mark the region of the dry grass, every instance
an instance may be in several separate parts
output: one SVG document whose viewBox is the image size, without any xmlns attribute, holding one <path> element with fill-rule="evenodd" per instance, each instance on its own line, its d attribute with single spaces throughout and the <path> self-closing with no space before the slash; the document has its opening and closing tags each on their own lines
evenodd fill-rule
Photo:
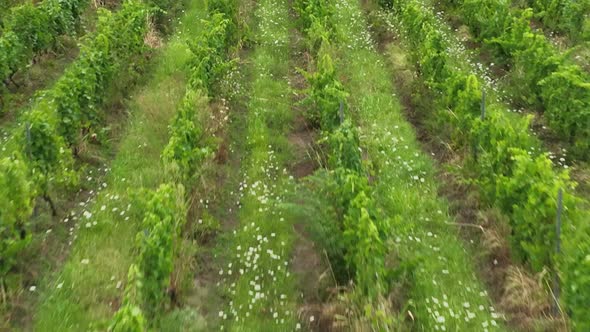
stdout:
<svg viewBox="0 0 590 332">
<path fill-rule="evenodd" d="M 144 43 L 148 46 L 153 49 L 158 49 L 162 47 L 163 43 L 162 39 L 160 35 L 155 26 L 154 22 L 151 19 L 148 24 L 148 29 L 146 34 L 144 38 Z"/>
<path fill-rule="evenodd" d="M 488 282 L 496 291 L 499 308 L 505 313 L 512 326 L 521 331 L 566 331 L 566 321 L 563 317 L 552 315 L 552 306 L 553 302 L 548 285 L 548 271 L 544 270 L 540 273 L 533 275 L 523 267 L 513 262 L 511 256 L 509 239 L 511 231 L 505 216 L 495 209 L 479 211 L 477 215 L 478 222 L 484 229 L 481 239 L 481 247 L 487 260 L 493 262 L 485 268 Z"/>
<path fill-rule="evenodd" d="M 510 318 L 522 331 L 568 331 L 566 318 L 562 316 L 556 316 L 551 314 L 552 304 L 552 297 L 547 288 L 547 284 L 548 271 L 545 270 L 533 276 L 521 268 L 514 266 L 509 266 L 506 272 L 506 277 L 504 285 L 504 292 L 500 305 L 515 314 Z"/>
<path fill-rule="evenodd" d="M 522 313 L 532 317 L 538 317 L 550 309 L 550 298 L 543 288 L 542 280 L 546 275 L 546 270 L 534 277 L 530 275 L 521 268 L 514 266 L 510 266 L 507 271 L 506 281 L 504 287 L 504 297 L 501 304 L 512 311 Z"/>
<path fill-rule="evenodd" d="M 477 219 L 479 224 L 483 227 L 484 231 L 482 237 L 482 246 L 485 251 L 486 256 L 495 257 L 496 259 L 500 258 L 508 260 L 510 259 L 510 251 L 509 249 L 510 245 L 507 240 L 510 236 L 510 230 L 506 217 L 501 214 L 502 213 L 495 209 L 490 209 L 486 210 L 481 210 L 477 212 Z"/>
</svg>

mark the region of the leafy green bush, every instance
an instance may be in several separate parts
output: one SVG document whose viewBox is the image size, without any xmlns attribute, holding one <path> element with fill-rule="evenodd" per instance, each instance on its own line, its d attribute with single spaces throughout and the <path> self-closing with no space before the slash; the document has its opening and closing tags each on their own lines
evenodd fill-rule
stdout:
<svg viewBox="0 0 590 332">
<path fill-rule="evenodd" d="M 590 85 L 585 82 L 590 82 L 590 75 L 577 65 L 567 59 L 568 52 L 562 53 L 541 33 L 533 31 L 530 24 L 534 12 L 530 9 L 526 9 L 517 14 L 510 11 L 510 2 L 502 0 L 465 0 L 461 1 L 447 0 L 444 3 L 459 10 L 466 25 L 470 28 L 477 39 L 491 46 L 495 52 L 494 60 L 500 63 L 506 62 L 513 67 L 511 77 L 516 93 L 514 97 L 524 103 L 543 110 L 547 117 L 550 128 L 563 139 L 572 144 L 571 152 L 581 159 L 586 159 L 590 154 L 589 132 L 590 118 Z M 553 0 L 550 6 L 555 9 L 562 6 Z M 588 4 L 579 4 L 588 8 Z"/>
<path fill-rule="evenodd" d="M 37 6 L 27 3 L 11 9 L 11 14 L 3 20 L 4 28 L 0 40 L 0 81 L 6 81 L 16 72 L 25 68 L 36 54 L 53 46 L 59 36 L 65 34 L 71 34 L 75 32 L 75 27 L 79 23 L 81 12 L 88 3 L 88 0 L 45 0 Z"/>
<path fill-rule="evenodd" d="M 17 261 L 19 252 L 30 242 L 30 235 L 27 231 L 28 220 L 32 213 L 32 202 L 35 195 L 34 187 L 28 177 L 28 171 L 24 162 L 17 157 L 0 159 L 0 283 Z"/>
<path fill-rule="evenodd" d="M 468 134 L 472 127 L 474 120 L 481 117 L 481 111 L 482 89 L 477 77 L 473 75 L 465 75 L 457 73 L 453 73 L 442 85 L 441 90 L 445 90 L 445 103 L 451 111 L 451 113 L 442 113 L 441 120 L 453 126 L 452 135 L 453 141 L 457 142 L 461 145 L 468 143 Z"/>
<path fill-rule="evenodd" d="M 191 63 L 191 74 L 189 83 L 191 88 L 204 88 L 208 94 L 211 90 L 212 84 L 215 82 L 233 66 L 233 62 L 227 60 L 227 47 L 229 40 L 227 34 L 228 29 L 232 26 L 232 21 L 227 18 L 225 14 L 221 13 L 214 13 L 208 21 L 203 20 L 204 28 L 204 33 L 199 35 L 195 39 L 188 42 L 189 47 L 193 55 L 193 63 Z"/>
<path fill-rule="evenodd" d="M 340 221 L 337 225 L 327 225 L 323 222 L 319 229 L 324 235 L 322 240 L 330 260 L 337 269 L 334 273 L 340 282 L 346 282 L 346 278 L 353 276 L 357 291 L 369 298 L 370 302 L 377 299 L 387 291 L 388 282 L 386 276 L 389 274 L 384 264 L 387 253 L 386 243 L 389 227 L 388 223 L 377 216 L 377 209 L 371 197 L 371 190 L 367 175 L 364 170 L 360 146 L 359 135 L 351 120 L 345 117 L 344 106 L 347 94 L 337 77 L 331 56 L 327 27 L 331 26 L 329 21 L 334 18 L 330 15 L 335 8 L 326 1 L 310 1 L 299 1 L 297 7 L 307 28 L 306 32 L 314 50 L 318 41 L 316 72 L 304 74 L 310 86 L 306 91 L 307 95 L 306 99 L 312 107 L 307 116 L 313 122 L 325 133 L 322 142 L 326 143 L 328 155 L 328 180 L 324 183 L 326 187 L 325 191 Z"/>
<path fill-rule="evenodd" d="M 97 31 L 87 43 L 83 44 L 79 58 L 58 81 L 53 88 L 42 93 L 39 101 L 23 115 L 22 124 L 16 131 L 17 148 L 26 161 L 37 192 L 45 198 L 52 207 L 54 214 L 56 210 L 49 196 L 50 186 L 55 185 L 69 185 L 77 183 L 77 175 L 73 168 L 74 164 L 71 151 L 68 147 L 80 142 L 82 134 L 89 132 L 91 126 L 97 124 L 100 117 L 96 108 L 104 97 L 107 89 L 114 77 L 114 70 L 123 63 L 144 50 L 143 37 L 146 31 L 147 10 L 141 3 L 130 0 L 125 2 L 122 8 L 117 14 L 113 15 L 105 11 L 100 16 Z M 60 1 L 64 5 L 74 5 L 73 1 Z M 66 20 L 58 15 L 54 20 Z M 0 44 L 6 38 L 0 38 Z"/>
<path fill-rule="evenodd" d="M 186 185 L 191 178 L 198 176 L 198 170 L 202 162 L 212 152 L 206 147 L 201 147 L 202 137 L 202 130 L 197 120 L 196 108 L 203 105 L 200 101 L 204 98 L 199 92 L 195 92 L 187 89 L 183 102 L 180 108 L 177 112 L 170 128 L 170 139 L 162 154 L 164 161 L 170 163 L 175 163 L 179 166 L 182 178 Z"/>
<path fill-rule="evenodd" d="M 590 110 L 587 105 L 590 105 L 590 84 L 587 77 L 581 73 L 578 66 L 562 66 L 544 78 L 540 83 L 542 91 L 541 93 L 547 109 L 545 113 L 551 127 L 555 129 L 560 136 L 567 138 L 569 142 L 573 144 L 573 151 L 590 151 Z M 564 100 L 569 101 L 564 104 Z"/>
<path fill-rule="evenodd" d="M 529 0 L 528 3 L 535 11 L 535 16 L 539 18 L 545 26 L 555 31 L 566 33 L 571 38 L 577 41 L 582 40 L 586 40 L 589 32 L 587 22 L 588 22 L 587 13 L 590 12 L 590 1 L 586 0 L 569 1 L 567 0 Z"/>
<path fill-rule="evenodd" d="M 332 131 L 326 139 L 329 149 L 328 162 L 331 168 L 336 169 L 340 167 L 351 170 L 357 173 L 361 174 L 363 165 L 361 152 L 359 148 L 360 144 L 358 131 L 349 119 L 346 119 L 341 125 Z"/>
<path fill-rule="evenodd" d="M 159 187 L 157 191 L 151 194 L 144 217 L 143 224 L 144 230 L 138 233 L 137 238 L 139 251 L 138 266 L 141 276 L 142 287 L 140 293 L 143 310 L 148 314 L 153 315 L 166 305 L 165 295 L 169 285 L 177 244 L 176 242 L 180 234 L 181 229 L 185 222 L 187 209 L 184 194 L 184 189 L 182 185 L 164 184 Z"/>
<path fill-rule="evenodd" d="M 354 266 L 355 276 L 355 283 L 359 288 L 362 293 L 367 295 L 370 300 L 374 300 L 388 292 L 388 283 L 386 279 L 387 271 L 385 264 L 385 259 L 388 252 L 386 241 L 390 227 L 387 222 L 387 220 L 381 219 L 375 214 L 376 208 L 374 201 L 370 197 L 370 191 L 360 191 L 358 195 L 350 202 L 346 215 L 344 217 L 344 237 L 345 247 L 349 248 L 345 258 L 349 266 Z"/>
<path fill-rule="evenodd" d="M 73 168 L 74 162 L 70 151 L 67 147 L 62 137 L 57 134 L 55 127 L 56 120 L 50 114 L 49 110 L 44 107 L 39 107 L 25 114 L 23 118 L 24 122 L 24 126 L 17 131 L 17 138 L 22 154 L 26 161 L 33 180 L 36 185 L 37 192 L 48 199 L 50 184 L 67 185 L 71 185 L 77 183 L 77 174 Z"/>
<path fill-rule="evenodd" d="M 142 279 L 142 275 L 137 266 L 132 264 L 129 269 L 127 285 L 125 291 L 125 297 L 122 305 L 114 316 L 113 321 L 108 330 L 112 332 L 142 332 L 146 331 L 146 322 L 139 304 L 141 291 L 143 286 L 141 281 Z"/>
<path fill-rule="evenodd" d="M 540 270 L 544 265 L 553 266 L 546 242 L 554 238 L 553 228 L 549 227 L 554 223 L 555 201 L 558 188 L 572 188 L 567 173 L 556 172 L 547 156 L 530 154 L 529 149 L 538 145 L 528 133 L 529 119 L 524 119 L 517 121 L 511 120 L 493 106 L 484 120 L 479 118 L 481 94 L 477 78 L 454 67 L 449 59 L 433 67 L 429 57 L 424 56 L 424 50 L 436 45 L 441 50 L 448 49 L 447 45 L 437 42 L 444 40 L 437 28 L 431 12 L 423 9 L 419 14 L 420 5 L 409 2 L 401 10 L 402 21 L 415 39 L 410 39 L 410 43 L 416 46 L 418 62 L 427 82 L 434 82 L 434 86 L 445 95 L 443 103 L 453 111 L 453 137 L 462 145 L 470 144 L 476 151 L 471 167 L 478 172 L 475 180 L 487 201 L 498 206 L 510 217 L 513 230 L 512 241 L 516 250 L 524 260 L 530 261 L 535 270 Z M 417 21 L 420 17 L 429 15 L 423 22 Z M 438 41 L 433 44 L 429 39 Z"/>
<path fill-rule="evenodd" d="M 564 226 L 564 230 L 562 238 L 564 242 L 562 254 L 558 258 L 561 281 L 563 292 L 563 299 L 568 313 L 572 319 L 573 327 L 573 331 L 588 331 L 590 328 L 590 317 L 588 314 L 590 287 L 590 226 L 587 222 L 590 218 L 590 214 L 586 213 L 585 215 L 580 216 L 578 221 Z M 570 211 L 564 209 L 565 220 L 571 220 Z"/>
<path fill-rule="evenodd" d="M 321 0 L 297 0 L 295 3 L 295 8 L 299 15 L 299 24 L 306 33 L 309 44 L 311 50 L 318 51 L 320 46 L 324 43 L 327 43 L 336 39 L 334 26 L 331 22 L 333 18 L 333 7 L 328 2 Z"/>
<path fill-rule="evenodd" d="M 308 81 L 310 86 L 307 91 L 307 100 L 313 104 L 313 108 L 307 115 L 310 121 L 320 126 L 323 130 L 330 131 L 336 128 L 340 123 L 340 108 L 347 96 L 342 85 L 337 79 L 332 60 L 328 53 L 320 55 L 320 59 L 317 65 L 317 70 L 313 73 L 304 73 Z"/>
<path fill-rule="evenodd" d="M 516 148 L 521 149 L 530 149 L 538 146 L 533 140 L 528 133 L 528 129 L 530 124 L 530 118 L 522 118 L 521 121 L 513 121 L 501 113 L 502 112 L 494 107 L 490 109 L 485 119 L 477 118 L 472 122 L 470 132 L 466 134 L 474 149 L 476 154 L 476 158 L 470 160 L 470 166 L 477 171 L 479 175 L 477 178 L 478 183 L 483 190 L 485 198 L 492 203 L 496 198 L 496 175 L 502 175 L 511 174 L 514 164 L 512 160 L 512 149 Z"/>
<path fill-rule="evenodd" d="M 96 33 L 81 48 L 80 55 L 75 63 L 70 66 L 66 72 L 49 92 L 51 106 L 59 116 L 59 132 L 70 145 L 75 145 L 82 139 L 81 135 L 97 125 L 101 117 L 98 111 L 98 107 L 106 95 L 107 89 L 112 82 L 116 73 L 122 69 L 124 65 L 145 50 L 143 38 L 147 30 L 147 19 L 148 11 L 144 5 L 139 2 L 130 0 L 124 2 L 122 8 L 114 14 L 106 10 L 101 10 Z"/>
<path fill-rule="evenodd" d="M 180 177 L 170 177 L 175 182 L 162 184 L 156 192 L 143 192 L 139 195 L 137 204 L 141 205 L 145 211 L 143 222 L 143 230 L 137 234 L 137 245 L 139 252 L 136 273 L 131 270 L 129 279 L 136 278 L 138 283 L 130 282 L 131 292 L 138 292 L 131 300 L 126 295 L 126 302 L 116 315 L 111 330 L 116 331 L 134 332 L 145 330 L 146 324 L 142 311 L 151 316 L 158 315 L 167 304 L 166 293 L 169 287 L 182 229 L 186 221 L 189 200 L 183 186 L 192 184 L 190 180 L 197 176 L 202 163 L 210 154 L 208 147 L 202 147 L 203 135 L 197 114 L 198 106 L 208 107 L 206 95 L 215 81 L 219 79 L 232 62 L 227 60 L 230 37 L 226 32 L 236 22 L 226 18 L 226 10 L 235 10 L 236 3 L 228 1 L 214 1 L 210 3 L 211 20 L 202 22 L 206 26 L 201 34 L 188 43 L 194 60 L 189 63 L 190 76 L 184 99 L 176 114 L 170 127 L 170 139 L 161 156 L 164 162 L 171 168 L 179 171 Z M 220 226 L 215 221 L 207 219 L 205 225 L 199 225 L 197 231 L 204 235 Z"/>
<path fill-rule="evenodd" d="M 49 26 L 49 17 L 47 13 L 40 11 L 33 3 L 25 3 L 22 5 L 14 8 L 5 21 L 5 30 L 13 33 L 19 37 L 19 42 L 22 43 L 23 51 L 27 49 L 31 55 L 41 51 L 50 44 L 51 40 L 57 36 L 52 35 L 52 31 L 46 28 Z"/>
<path fill-rule="evenodd" d="M 467 164 L 471 172 L 471 180 L 479 186 L 484 201 L 494 205 L 509 217 L 512 230 L 511 243 L 517 256 L 529 263 L 534 270 L 539 271 L 546 266 L 563 276 L 564 301 L 577 329 L 583 332 L 589 324 L 587 318 L 588 298 L 584 294 L 588 294 L 590 267 L 587 247 L 590 240 L 590 230 L 584 223 L 588 213 L 581 208 L 580 199 L 571 194 L 575 184 L 570 180 L 567 172 L 556 170 L 547 155 L 540 152 L 539 143 L 529 132 L 530 117 L 513 118 L 498 104 L 489 105 L 484 121 L 475 115 L 479 111 L 477 87 L 474 77 L 457 67 L 449 58 L 442 64 L 446 69 L 430 65 L 430 58 L 424 56 L 425 49 L 436 45 L 441 49 L 447 49 L 448 45 L 439 45 L 441 31 L 437 29 L 433 13 L 428 9 L 419 10 L 422 5 L 417 1 L 396 1 L 396 10 L 426 82 L 434 81 L 435 91 L 446 97 L 441 99 L 443 107 L 450 107 L 457 122 L 452 129 L 455 133 L 454 139 L 465 138 L 460 141 L 461 146 L 467 144 L 475 149 L 475 158 L 469 158 Z M 544 37 L 535 35 L 529 28 L 527 12 L 518 18 L 512 17 L 508 9 L 509 2 L 472 0 L 458 1 L 448 0 L 448 4 L 461 7 L 465 20 L 479 38 L 487 40 L 502 52 L 512 53 L 523 65 L 528 57 L 540 56 L 526 65 L 528 78 L 544 79 L 530 88 L 536 91 L 544 90 L 540 97 L 555 109 L 546 111 L 550 121 L 560 121 L 559 125 L 569 132 L 574 131 L 575 136 L 572 140 L 583 143 L 587 133 L 582 128 L 587 122 L 585 110 L 587 87 L 576 68 L 562 65 L 557 58 L 552 57 L 544 43 Z M 562 236 L 567 253 L 554 257 L 556 206 L 558 189 L 564 189 L 564 211 L 563 224 L 571 230 Z M 576 120 L 572 122 L 565 121 L 561 116 Z M 429 42 L 434 37 L 437 42 Z"/>
<path fill-rule="evenodd" d="M 210 17 L 216 16 L 218 14 L 222 14 L 224 18 L 228 19 L 229 23 L 225 31 L 225 48 L 227 49 L 233 46 L 237 46 L 241 38 L 240 36 L 241 32 L 239 30 L 239 2 L 235 0 L 213 0 L 209 2 L 209 6 L 208 10 L 210 14 Z"/>
<path fill-rule="evenodd" d="M 454 6 L 461 7 L 461 11 L 466 24 L 472 31 L 478 41 L 482 41 L 496 37 L 500 31 L 510 31 L 509 29 L 511 22 L 510 5 L 509 1 L 501 0 L 488 1 L 476 0 L 447 0 L 442 2 Z M 489 19 L 493 17 L 495 19 Z"/>
<path fill-rule="evenodd" d="M 511 216 L 510 221 L 512 232 L 511 240 L 514 248 L 519 249 L 515 252 L 523 259 L 529 262 L 535 271 L 540 271 L 546 266 L 555 266 L 552 257 L 554 250 L 555 236 L 555 228 L 558 190 L 565 189 L 564 204 L 567 207 L 575 208 L 575 202 L 567 190 L 572 188 L 567 172 L 555 174 L 551 161 L 544 154 L 532 159 L 526 151 L 518 149 L 510 149 L 512 166 L 510 174 L 499 174 L 496 183 L 496 203 Z"/>
</svg>

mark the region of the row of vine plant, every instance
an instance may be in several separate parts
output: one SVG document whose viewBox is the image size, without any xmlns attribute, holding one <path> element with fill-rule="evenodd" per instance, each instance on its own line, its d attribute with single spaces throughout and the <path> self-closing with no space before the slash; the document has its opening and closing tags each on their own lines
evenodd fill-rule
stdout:
<svg viewBox="0 0 590 332">
<path fill-rule="evenodd" d="M 2 20 L 2 34 L 0 38 L 0 79 L 4 86 L 12 81 L 14 74 L 26 68 L 35 57 L 43 52 L 55 47 L 59 36 L 66 35 L 71 35 L 75 33 L 80 22 L 81 14 L 88 4 L 89 0 L 45 0 L 37 5 L 29 2 L 7 9 Z"/>
<path fill-rule="evenodd" d="M 463 1 L 451 0 L 442 0 L 441 4 L 456 11 L 461 17 L 464 24 L 468 26 L 477 41 L 483 43 L 491 49 L 492 57 L 497 64 L 510 66 L 514 83 L 513 89 L 516 93 L 513 97 L 522 104 L 536 108 L 542 113 L 552 131 L 569 145 L 567 149 L 579 159 L 587 159 L 590 153 L 590 74 L 579 65 L 570 59 L 570 51 L 561 52 L 540 32 L 534 31 L 530 24 L 534 11 L 530 8 L 517 12 L 512 11 L 510 1 L 494 0 L 467 0 Z"/>
<path fill-rule="evenodd" d="M 391 7 L 402 29 L 401 33 L 417 64 L 422 79 L 437 99 L 441 110 L 431 114 L 443 130 L 448 133 L 456 146 L 467 152 L 465 167 L 469 181 L 477 186 L 484 201 L 496 207 L 508 217 L 511 230 L 511 246 L 516 257 L 538 272 L 546 268 L 560 276 L 563 287 L 562 302 L 572 319 L 575 329 L 581 331 L 590 329 L 590 321 L 586 315 L 590 291 L 590 269 L 588 253 L 590 249 L 590 228 L 586 223 L 590 214 L 584 208 L 585 202 L 574 194 L 576 183 L 570 179 L 568 171 L 556 169 L 536 138 L 530 134 L 530 118 L 518 118 L 510 117 L 505 107 L 497 103 L 484 105 L 486 112 L 485 118 L 481 117 L 482 85 L 479 78 L 455 65 L 447 51 L 449 46 L 437 25 L 432 11 L 417 0 L 405 1 L 380 1 Z M 559 190 L 563 190 L 563 233 L 560 238 L 564 243 L 563 253 L 555 254 L 556 235 L 557 199 Z"/>
<path fill-rule="evenodd" d="M 157 322 L 157 318 L 151 321 L 145 317 L 158 317 L 169 303 L 168 293 L 174 260 L 178 253 L 182 229 L 187 221 L 187 211 L 191 203 L 191 192 L 184 189 L 193 187 L 200 176 L 203 163 L 211 156 L 212 148 L 204 143 L 202 124 L 198 120 L 197 107 L 204 104 L 199 102 L 211 94 L 212 85 L 220 79 L 234 63 L 228 59 L 229 46 L 236 44 L 238 34 L 237 19 L 237 2 L 230 0 L 216 0 L 209 3 L 209 20 L 200 22 L 203 26 L 202 33 L 187 42 L 192 54 L 192 59 L 187 70 L 190 74 L 184 98 L 170 126 L 170 139 L 161 156 L 169 181 L 161 186 L 155 191 L 143 191 L 140 198 L 145 202 L 145 213 L 141 229 L 136 236 L 137 259 L 129 268 L 127 285 L 122 305 L 115 314 L 109 331 L 144 331 Z"/>
<path fill-rule="evenodd" d="M 2 30 L 4 25 L 3 21 L 4 22 L 5 21 L 7 16 L 10 14 L 11 8 L 12 8 L 16 6 L 20 3 L 20 0 L 5 0 L 0 3 L 0 34 Z"/>
<path fill-rule="evenodd" d="M 129 64 L 136 61 L 146 49 L 144 42 L 150 10 L 140 1 L 128 0 L 117 13 L 101 11 L 97 31 L 83 43 L 78 59 L 73 63 L 51 89 L 41 92 L 39 98 L 22 116 L 10 139 L 5 143 L 0 160 L 0 242 L 0 280 L 3 286 L 5 277 L 18 261 L 19 253 L 31 242 L 30 219 L 39 197 L 45 199 L 49 204 L 54 215 L 58 213 L 50 196 L 52 189 L 73 187 L 78 181 L 79 175 L 75 168 L 75 158 L 79 145 L 94 136 L 104 116 L 100 111 L 100 105 L 108 94 L 110 85 L 120 76 L 133 75 L 133 69 Z"/>
<path fill-rule="evenodd" d="M 361 324 L 370 324 L 372 329 L 381 331 L 390 330 L 394 319 L 382 305 L 389 292 L 392 279 L 391 271 L 386 266 L 386 258 L 389 251 L 387 247 L 388 239 L 391 235 L 391 226 L 389 220 L 381 213 L 372 197 L 372 190 L 369 180 L 369 173 L 363 160 L 360 145 L 359 133 L 350 116 L 345 103 L 348 95 L 337 77 L 331 54 L 335 51 L 330 41 L 335 38 L 333 22 L 335 6 L 324 0 L 298 0 L 295 5 L 300 17 L 300 24 L 307 35 L 308 46 L 315 59 L 315 72 L 304 73 L 309 85 L 306 101 L 310 106 L 306 116 L 310 123 L 321 130 L 320 142 L 327 154 L 326 167 L 329 179 L 326 190 L 338 213 L 338 224 L 329 226 L 336 243 L 326 248 L 327 254 L 339 283 L 347 284 L 349 276 L 354 282 L 354 291 L 351 299 L 359 308 Z"/>
<path fill-rule="evenodd" d="M 523 5 L 533 8 L 535 12 L 534 17 L 540 20 L 545 26 L 553 31 L 567 35 L 574 42 L 586 41 L 590 39 L 590 19 L 588 16 L 590 13 L 590 1 L 586 0 L 573 1 L 569 0 L 526 0 Z"/>
</svg>

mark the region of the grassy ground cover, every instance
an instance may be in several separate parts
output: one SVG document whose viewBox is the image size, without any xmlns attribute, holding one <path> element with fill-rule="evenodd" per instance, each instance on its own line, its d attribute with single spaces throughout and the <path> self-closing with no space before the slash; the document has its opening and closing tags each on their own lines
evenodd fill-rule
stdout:
<svg viewBox="0 0 590 332">
<path fill-rule="evenodd" d="M 239 188 L 239 224 L 224 246 L 228 259 L 228 264 L 219 270 L 219 276 L 225 280 L 221 283 L 229 299 L 229 305 L 219 311 L 218 316 L 224 329 L 235 331 L 271 331 L 294 330 L 296 326 L 296 304 L 297 298 L 293 277 L 289 271 L 289 263 L 293 242 L 292 222 L 285 201 L 286 195 L 293 190 L 294 182 L 286 171 L 290 157 L 285 134 L 292 116 L 288 97 L 290 90 L 287 78 L 289 66 L 289 11 L 287 1 L 276 1 L 264 0 L 257 3 L 253 21 L 253 49 L 249 57 L 248 75 L 252 80 L 249 85 L 249 100 L 247 104 L 245 158 L 242 164 L 243 179 Z"/>
</svg>

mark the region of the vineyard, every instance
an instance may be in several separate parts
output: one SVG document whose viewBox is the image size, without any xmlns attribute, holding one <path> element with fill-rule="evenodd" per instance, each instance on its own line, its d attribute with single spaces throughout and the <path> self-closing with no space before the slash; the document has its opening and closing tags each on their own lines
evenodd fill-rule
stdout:
<svg viewBox="0 0 590 332">
<path fill-rule="evenodd" d="M 590 16 L 590 0 L 179 0 L 3 0 L 0 4 L 0 331 L 17 331 L 590 331 Z"/>
</svg>

